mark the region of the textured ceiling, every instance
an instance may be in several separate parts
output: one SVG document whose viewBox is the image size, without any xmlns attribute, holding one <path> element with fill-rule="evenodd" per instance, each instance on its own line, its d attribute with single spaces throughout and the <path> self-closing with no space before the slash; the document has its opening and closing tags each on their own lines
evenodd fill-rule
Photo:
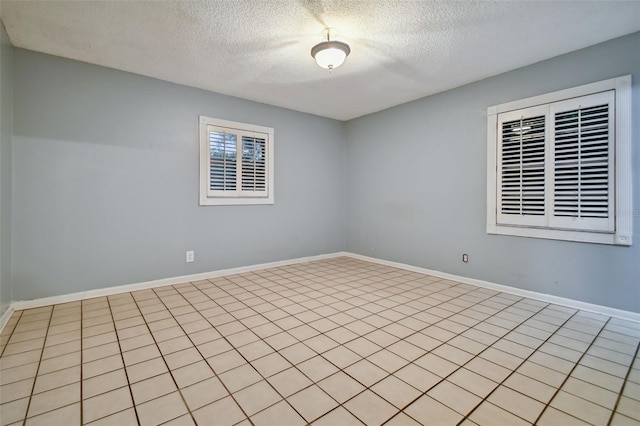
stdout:
<svg viewBox="0 0 640 426">
<path fill-rule="evenodd" d="M 226 94 L 341 120 L 347 120 L 640 30 L 640 1 L 505 1 L 287 0 L 134 1 L 3 1 L 1 15 L 12 43 L 18 47 L 101 65 Z M 325 27 L 338 28 L 341 40 L 351 45 L 352 52 L 343 65 L 331 74 L 315 64 L 310 55 L 310 48 L 318 42 Z"/>
</svg>

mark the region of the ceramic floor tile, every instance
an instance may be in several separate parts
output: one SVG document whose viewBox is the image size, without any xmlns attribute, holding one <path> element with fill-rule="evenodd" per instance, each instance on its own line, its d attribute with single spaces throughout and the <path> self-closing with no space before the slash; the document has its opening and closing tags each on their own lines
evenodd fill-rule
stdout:
<svg viewBox="0 0 640 426">
<path fill-rule="evenodd" d="M 338 369 L 331 363 L 320 356 L 315 356 L 317 357 L 312 358 L 297 365 L 297 368 L 314 382 L 317 382 L 329 376 L 338 371 Z"/>
<path fill-rule="evenodd" d="M 421 424 L 416 421 L 403 412 L 399 412 L 384 425 L 387 426 L 421 426 Z"/>
<path fill-rule="evenodd" d="M 0 417 L 0 421 L 3 426 L 16 422 L 21 421 L 25 418 L 30 397 L 24 398 L 1 404 L 0 407 L 0 413 L 2 414 Z"/>
<path fill-rule="evenodd" d="M 238 391 L 234 394 L 234 398 L 247 415 L 251 416 L 274 404 L 282 399 L 280 395 L 270 386 L 268 382 L 264 380 Z"/>
<path fill-rule="evenodd" d="M 250 363 L 263 377 L 267 378 L 271 377 L 271 376 L 291 367 L 292 365 L 283 357 L 278 353 L 273 353 L 268 355 L 261 358 L 255 360 Z"/>
<path fill-rule="evenodd" d="M 559 425 L 576 426 L 586 426 L 591 424 L 581 420 L 566 413 L 549 406 L 547 407 L 538 421 L 536 425 L 547 426 L 555 426 Z"/>
<path fill-rule="evenodd" d="M 547 404 L 556 392 L 556 388 L 534 379 L 516 372 L 509 377 L 507 379 L 503 384 L 512 389 L 537 400 L 545 404 Z"/>
<path fill-rule="evenodd" d="M 358 362 L 344 369 L 344 371 L 364 385 L 368 387 L 379 381 L 390 374 L 365 359 Z"/>
<path fill-rule="evenodd" d="M 38 370 L 38 374 L 45 374 L 72 367 L 81 365 L 81 356 L 80 352 L 75 352 L 73 353 L 43 360 L 41 362 Z"/>
<path fill-rule="evenodd" d="M 86 379 L 112 371 L 123 368 L 124 366 L 122 359 L 122 356 L 119 354 L 92 361 L 87 363 L 83 363 L 82 368 L 82 377 Z"/>
<path fill-rule="evenodd" d="M 0 358 L 0 371 L 10 368 L 17 367 L 27 364 L 33 363 L 39 361 L 41 357 L 42 351 L 38 349 L 34 350 L 12 355 L 4 356 Z"/>
<path fill-rule="evenodd" d="M 183 388 L 214 376 L 214 374 L 209 365 L 204 361 L 200 361 L 195 363 L 173 370 L 171 372 L 179 388 Z"/>
<path fill-rule="evenodd" d="M 333 375 L 319 382 L 318 384 L 327 394 L 340 403 L 343 403 L 364 390 L 364 386 L 343 372 L 339 371 Z"/>
<path fill-rule="evenodd" d="M 462 388 L 446 380 L 444 380 L 427 392 L 427 395 L 461 414 L 466 415 L 478 404 L 481 402 L 481 398 L 476 396 Z"/>
<path fill-rule="evenodd" d="M 133 394 L 134 402 L 138 405 L 169 393 L 176 391 L 177 389 L 172 377 L 170 373 L 166 373 L 132 384 L 131 387 L 131 393 Z"/>
<path fill-rule="evenodd" d="M 82 393 L 83 399 L 85 399 L 128 385 L 126 373 L 124 369 L 120 369 L 82 381 Z"/>
<path fill-rule="evenodd" d="M 487 399 L 487 401 L 524 419 L 531 423 L 535 422 L 535 421 L 545 408 L 544 404 L 511 389 L 505 386 L 499 386 Z"/>
<path fill-rule="evenodd" d="M 318 419 L 312 423 L 315 426 L 362 426 L 363 424 L 361 421 L 342 407 L 338 407 Z"/>
<path fill-rule="evenodd" d="M 133 402 L 131 398 L 131 394 L 128 387 L 122 387 L 82 401 L 83 409 L 83 422 L 90 422 L 118 412 L 133 406 Z"/>
<path fill-rule="evenodd" d="M 293 407 L 299 413 L 304 417 L 307 422 L 312 422 L 324 414 L 336 407 L 338 403 L 326 394 L 322 389 L 315 385 L 313 385 L 291 396 L 287 400 Z"/>
<path fill-rule="evenodd" d="M 549 404 L 553 407 L 557 409 L 587 422 L 598 424 L 606 424 L 611 414 L 610 410 L 600 406 L 591 403 L 583 399 L 563 391 L 559 391 Z"/>
<path fill-rule="evenodd" d="M 207 424 L 214 418 L 216 419 L 216 423 L 222 426 L 233 425 L 245 419 L 245 416 L 234 400 L 230 397 L 227 397 L 199 409 L 193 412 L 194 417 L 198 424 Z"/>
<path fill-rule="evenodd" d="M 399 409 L 402 409 L 421 395 L 420 391 L 394 376 L 389 376 L 371 387 L 371 390 Z"/>
<path fill-rule="evenodd" d="M 75 403 L 80 401 L 80 383 L 74 383 L 69 385 L 68 385 L 34 395 L 32 396 L 27 417 L 31 417 Z"/>
<path fill-rule="evenodd" d="M 0 416 L 3 424 L 76 424 L 81 423 L 100 425 L 156 424 L 187 425 L 216 423 L 243 426 L 267 424 L 303 424 L 336 425 L 365 424 L 410 425 L 414 424 L 515 425 L 536 421 L 542 425 L 590 423 L 640 426 L 640 358 L 634 357 L 640 340 L 640 327 L 635 323 L 353 259 L 335 258 L 45 307 L 15 312 L 0 335 Z"/>
<path fill-rule="evenodd" d="M 0 404 L 3 404 L 30 396 L 33 389 L 34 379 L 27 379 L 24 380 L 0 386 Z"/>
<path fill-rule="evenodd" d="M 229 350 L 229 351 L 221 353 L 217 355 L 207 358 L 207 363 L 209 364 L 216 374 L 220 374 L 226 371 L 233 369 L 246 363 L 246 360 L 235 350 Z"/>
<path fill-rule="evenodd" d="M 410 364 L 394 373 L 395 376 L 422 392 L 425 392 L 434 386 L 443 379 L 439 376 L 425 369 L 414 364 Z"/>
<path fill-rule="evenodd" d="M 343 405 L 344 407 L 357 417 L 364 423 L 368 425 L 373 425 L 382 424 L 394 415 L 398 411 L 395 407 L 370 390 L 366 390 L 353 398 Z"/>
<path fill-rule="evenodd" d="M 297 369 L 293 367 L 267 378 L 269 382 L 282 396 L 287 397 L 311 385 L 313 382 Z"/>
<path fill-rule="evenodd" d="M 469 419 L 480 426 L 502 425 L 517 426 L 526 426 L 531 424 L 523 419 L 485 400 L 470 414 Z M 555 425 L 561 425 L 566 423 L 555 423 Z"/>
<path fill-rule="evenodd" d="M 141 424 L 160 424 L 181 416 L 187 413 L 188 411 L 178 391 L 161 397 L 136 406 L 139 418 Z"/>
<path fill-rule="evenodd" d="M 640 422 L 640 401 L 623 396 L 620 399 L 620 400 L 616 409 L 616 412 Z"/>
<path fill-rule="evenodd" d="M 221 374 L 218 377 L 227 388 L 232 393 L 251 385 L 263 379 L 257 371 L 249 364 L 245 364 L 241 366 Z"/>
<path fill-rule="evenodd" d="M 252 416 L 251 420 L 255 426 L 271 426 L 273 425 L 302 426 L 306 424 L 303 418 L 285 401 L 281 401 L 268 408 Z"/>
<path fill-rule="evenodd" d="M 423 395 L 403 411 L 417 421 L 423 424 L 452 425 L 457 423 L 464 418 L 463 416 L 455 411 L 439 402 L 427 395 Z"/>
<path fill-rule="evenodd" d="M 618 399 L 618 394 L 604 388 L 583 381 L 572 377 L 569 377 L 562 387 L 562 390 L 602 406 L 606 408 L 613 409 Z"/>
<path fill-rule="evenodd" d="M 229 394 L 217 377 L 210 378 L 180 390 L 186 402 L 189 409 L 193 411 L 212 403 L 229 395 Z"/>
<path fill-rule="evenodd" d="M 129 382 L 132 384 L 169 371 L 163 359 L 160 357 L 153 359 L 136 364 L 126 367 Z"/>
<path fill-rule="evenodd" d="M 34 426 L 68 425 L 80 423 L 81 417 L 80 403 L 75 403 L 37 416 L 28 418 L 26 421 L 25 425 Z"/>
</svg>

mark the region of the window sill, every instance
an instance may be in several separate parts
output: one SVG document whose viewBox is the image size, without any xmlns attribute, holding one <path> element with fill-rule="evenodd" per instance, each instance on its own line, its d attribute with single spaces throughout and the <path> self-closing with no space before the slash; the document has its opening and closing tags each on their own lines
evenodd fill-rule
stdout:
<svg viewBox="0 0 640 426">
<path fill-rule="evenodd" d="M 487 225 L 487 234 L 502 235 L 524 237 L 581 242 L 612 245 L 631 246 L 632 242 L 632 236 L 623 234 L 599 233 L 576 231 L 522 227 L 495 225 Z"/>
</svg>

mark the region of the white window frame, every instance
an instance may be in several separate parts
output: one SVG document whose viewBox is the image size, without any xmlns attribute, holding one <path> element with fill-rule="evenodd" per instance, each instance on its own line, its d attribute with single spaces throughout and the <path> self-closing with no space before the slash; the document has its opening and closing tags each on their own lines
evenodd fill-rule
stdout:
<svg viewBox="0 0 640 426">
<path fill-rule="evenodd" d="M 200 206 L 221 205 L 255 205 L 274 204 L 274 129 L 262 126 L 200 116 L 199 120 L 200 154 L 200 169 L 199 202 Z M 251 191 L 242 191 L 241 178 L 239 171 L 237 175 L 237 190 L 210 191 L 210 155 L 209 132 L 212 128 L 216 130 L 237 135 L 239 145 L 243 136 L 264 138 L 266 142 L 266 190 L 255 193 Z M 241 167 L 242 150 L 237 148 L 237 168 Z"/>
<path fill-rule="evenodd" d="M 632 198 L 631 113 L 631 75 L 606 80 L 542 95 L 489 107 L 487 111 L 487 230 L 488 234 L 504 235 L 628 246 L 632 244 L 633 203 Z M 498 179 L 499 131 L 498 120 L 499 115 L 512 111 L 544 105 L 611 90 L 615 90 L 615 107 L 614 152 L 615 174 L 613 183 L 613 206 L 612 217 L 614 224 L 612 231 L 587 231 L 526 224 L 520 225 L 503 225 L 498 219 Z M 552 182 L 547 180 L 546 185 L 552 188 Z M 548 152 L 552 143 L 548 143 Z"/>
</svg>

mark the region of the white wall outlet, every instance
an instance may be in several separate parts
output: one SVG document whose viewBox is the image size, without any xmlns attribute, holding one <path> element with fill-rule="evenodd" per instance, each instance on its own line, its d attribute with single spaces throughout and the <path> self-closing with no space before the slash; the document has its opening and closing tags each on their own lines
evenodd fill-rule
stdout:
<svg viewBox="0 0 640 426">
<path fill-rule="evenodd" d="M 187 263 L 191 263 L 194 262 L 194 251 L 192 250 L 188 251 L 186 251 L 186 261 Z"/>
<path fill-rule="evenodd" d="M 462 256 L 462 260 L 464 263 L 468 263 L 469 257 L 468 259 L 468 254 L 463 254 Z"/>
</svg>

